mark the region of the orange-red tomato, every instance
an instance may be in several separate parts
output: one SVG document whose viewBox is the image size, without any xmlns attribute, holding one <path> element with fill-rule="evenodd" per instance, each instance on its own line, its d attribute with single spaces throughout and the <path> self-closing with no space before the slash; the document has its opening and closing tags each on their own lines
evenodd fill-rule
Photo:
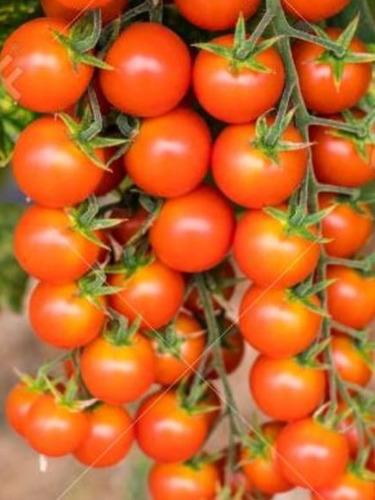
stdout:
<svg viewBox="0 0 375 500">
<path fill-rule="evenodd" d="M 95 196 L 104 196 L 112 191 L 120 185 L 125 176 L 125 172 L 123 168 L 123 159 L 119 158 L 111 163 L 110 167 L 110 171 L 105 170 L 101 180 L 95 191 Z M 107 160 L 111 157 L 107 152 Z"/>
<path fill-rule="evenodd" d="M 311 500 L 373 500 L 375 497 L 375 484 L 373 480 L 362 478 L 357 474 L 348 470 L 343 476 L 330 486 L 323 488 L 311 493 Z"/>
<path fill-rule="evenodd" d="M 127 244 L 130 239 L 140 230 L 145 223 L 147 219 L 150 215 L 141 205 L 134 210 L 130 209 L 116 208 L 111 212 L 111 218 L 124 219 L 121 223 L 115 226 L 111 230 L 111 234 L 117 242 L 123 245 Z"/>
<path fill-rule="evenodd" d="M 105 0 L 100 3 L 98 1 L 80 0 L 78 2 L 75 0 L 40 0 L 45 14 L 49 17 L 56 17 L 63 18 L 70 21 L 77 19 L 79 17 L 89 9 L 101 8 L 101 12 L 103 25 L 111 21 L 121 14 L 125 9 L 128 3 L 128 0 Z"/>
<path fill-rule="evenodd" d="M 343 380 L 362 386 L 366 386 L 372 377 L 372 371 L 356 344 L 354 340 L 347 336 L 342 334 L 335 333 L 332 337 L 331 344 L 332 357 L 335 368 Z"/>
<path fill-rule="evenodd" d="M 349 4 L 350 0 L 314 0 L 314 2 L 308 2 L 305 0 L 282 0 L 283 6 L 286 11 L 294 17 L 298 17 L 306 21 L 315 22 L 331 17 L 341 11 Z"/>
<path fill-rule="evenodd" d="M 25 436 L 25 424 L 28 413 L 30 409 L 35 402 L 40 397 L 41 393 L 31 387 L 28 387 L 25 383 L 21 382 L 13 387 L 5 401 L 5 414 L 9 424 L 16 432 L 22 436 Z"/>
</svg>

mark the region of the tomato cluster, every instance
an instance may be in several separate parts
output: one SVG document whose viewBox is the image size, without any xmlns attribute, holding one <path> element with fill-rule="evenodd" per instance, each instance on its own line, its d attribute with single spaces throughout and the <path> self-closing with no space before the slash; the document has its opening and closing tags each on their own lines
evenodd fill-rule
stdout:
<svg viewBox="0 0 375 500">
<path fill-rule="evenodd" d="M 372 348 L 366 340 L 366 330 L 375 316 L 375 278 L 372 259 L 358 259 L 372 233 L 372 214 L 358 190 L 375 178 L 373 120 L 359 105 L 371 86 L 371 58 L 353 29 L 328 28 L 313 35 L 288 26 L 301 38 L 283 52 L 280 40 L 247 29 L 246 21 L 261 10 L 261 0 L 217 0 L 214 6 L 204 0 L 178 0 L 164 9 L 165 24 L 153 21 L 163 7 L 150 1 L 151 22 L 141 10 L 132 14 L 141 17 L 116 34 L 118 15 L 129 12 L 128 1 L 94 0 L 88 15 L 83 14 L 86 2 L 66 0 L 42 0 L 46 17 L 25 23 L 8 38 L 0 57 L 2 83 L 20 106 L 44 114 L 22 131 L 13 155 L 13 173 L 22 192 L 34 203 L 26 209 L 14 233 L 14 252 L 22 268 L 38 281 L 29 298 L 29 320 L 38 338 L 63 352 L 63 362 L 43 364 L 34 380 L 25 375 L 7 398 L 6 411 L 10 425 L 38 452 L 50 458 L 70 454 L 87 467 L 107 467 L 119 463 L 129 452 L 134 441 L 155 462 L 149 474 L 149 494 L 156 500 L 212 500 L 216 498 L 268 498 L 299 486 L 311 490 L 311 498 L 374 500 L 375 485 L 364 472 L 364 465 L 375 466 L 360 446 L 374 447 L 360 420 L 375 424 L 362 396 L 371 377 Z M 249 372 L 250 393 L 261 412 L 272 420 L 243 433 L 227 377 L 241 364 L 246 343 L 259 353 Z M 315 22 L 331 17 L 346 7 L 348 0 L 307 2 L 291 0 L 280 3 L 277 17 Z M 219 459 L 202 451 L 220 418 L 230 417 L 232 437 Z M 189 48 L 182 31 L 173 29 L 177 23 L 195 29 L 209 40 Z M 249 282 L 240 300 L 238 325 L 231 320 L 236 282 L 244 279 Z M 82 37 L 100 16 L 105 26 L 90 48 Z M 139 403 L 134 416 L 124 405 Z M 289 104 L 298 98 L 303 102 L 297 110 Z M 297 91 L 289 80 L 298 76 Z M 221 381 L 225 397 L 217 391 Z M 104 130 L 113 137 L 98 136 Z"/>
</svg>

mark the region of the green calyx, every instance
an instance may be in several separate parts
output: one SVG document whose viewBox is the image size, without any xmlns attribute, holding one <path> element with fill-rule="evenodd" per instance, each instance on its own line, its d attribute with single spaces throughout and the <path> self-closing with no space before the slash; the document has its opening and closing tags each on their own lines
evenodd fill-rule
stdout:
<svg viewBox="0 0 375 500">
<path fill-rule="evenodd" d="M 329 347 L 331 343 L 331 337 L 323 340 L 313 343 L 307 350 L 300 354 L 295 357 L 295 358 L 299 364 L 305 367 L 316 369 L 324 370 L 328 370 L 332 368 L 328 364 L 324 364 L 319 358 Z"/>
<path fill-rule="evenodd" d="M 134 337 L 139 331 L 141 324 L 141 319 L 139 318 L 129 325 L 129 320 L 123 316 L 122 316 L 111 311 L 112 316 L 107 322 L 103 333 L 103 337 L 110 343 L 115 346 L 119 347 L 126 346 L 131 346 L 134 341 Z"/>
<path fill-rule="evenodd" d="M 102 297 L 115 294 L 121 292 L 122 288 L 108 285 L 106 276 L 105 272 L 101 269 L 96 269 L 86 275 L 78 281 L 78 285 L 80 293 L 80 295 L 86 298 L 95 305 L 98 309 L 103 310 L 103 303 L 98 299 Z M 104 307 L 104 311 L 107 312 L 105 308 Z"/>
<path fill-rule="evenodd" d="M 152 331 L 148 334 L 157 342 L 157 352 L 162 355 L 165 354 L 169 354 L 177 359 L 181 359 L 181 348 L 185 341 L 185 339 L 180 335 L 177 332 L 174 322 L 171 322 L 163 331 L 159 332 Z"/>
<path fill-rule="evenodd" d="M 326 309 L 322 307 L 315 302 L 311 300 L 311 297 L 324 293 L 331 285 L 335 283 L 336 279 L 328 279 L 312 284 L 310 277 L 306 281 L 300 284 L 293 288 L 286 291 L 288 300 L 292 301 L 290 302 L 296 301 L 300 303 L 305 307 L 311 311 L 323 317 L 330 317 Z"/>
<path fill-rule="evenodd" d="M 177 388 L 177 396 L 180 407 L 189 415 L 193 417 L 199 415 L 210 413 L 214 411 L 220 410 L 220 407 L 207 403 L 209 384 L 203 380 L 197 384 L 191 385 L 188 379 L 188 377 L 180 382 Z"/>
</svg>

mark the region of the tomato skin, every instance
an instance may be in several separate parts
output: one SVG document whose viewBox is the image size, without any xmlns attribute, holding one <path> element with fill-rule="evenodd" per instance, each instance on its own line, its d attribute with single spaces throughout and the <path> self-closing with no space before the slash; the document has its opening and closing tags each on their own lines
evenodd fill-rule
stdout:
<svg viewBox="0 0 375 500">
<path fill-rule="evenodd" d="M 326 378 L 323 370 L 303 366 L 296 358 L 274 359 L 259 355 L 251 368 L 249 381 L 251 392 L 258 407 L 266 414 L 275 420 L 290 421 L 305 418 L 313 412 L 324 398 L 326 387 Z M 293 404 L 285 404 L 289 401 L 293 401 Z"/>
<path fill-rule="evenodd" d="M 264 442 L 266 439 L 267 443 L 263 452 L 255 455 L 251 450 L 244 448 L 241 450 L 240 461 L 244 473 L 252 487 L 264 493 L 273 495 L 291 490 L 293 487 L 283 476 L 278 461 L 276 451 L 274 444 L 284 425 L 278 422 L 270 422 L 262 426 L 262 438 L 258 437 Z"/>
<path fill-rule="evenodd" d="M 124 219 L 121 223 L 115 226 L 111 230 L 111 234 L 118 243 L 125 245 L 141 228 L 145 223 L 150 214 L 141 206 L 134 211 L 121 208 L 115 208 L 111 213 L 111 218 Z"/>
<path fill-rule="evenodd" d="M 144 117 L 154 117 L 168 112 L 180 102 L 186 93 L 190 84 L 191 64 L 190 56 L 187 46 L 175 33 L 160 24 L 152 23 L 137 23 L 124 30 L 109 50 L 105 60 L 114 70 L 100 70 L 100 81 L 103 92 L 107 100 L 124 113 Z"/>
<path fill-rule="evenodd" d="M 373 481 L 364 479 L 352 472 L 347 471 L 336 483 L 331 486 L 321 489 L 311 493 L 311 500 L 373 500 L 375 497 L 375 484 Z"/>
<path fill-rule="evenodd" d="M 226 257 L 232 242 L 235 226 L 235 217 L 232 209 L 225 199 L 214 189 L 206 185 L 202 186 L 184 196 L 166 201 L 163 206 L 159 215 L 151 228 L 150 235 L 151 244 L 158 258 L 173 269 L 183 272 L 192 273 L 208 270 L 216 266 Z"/>
<path fill-rule="evenodd" d="M 108 277 L 109 285 L 123 287 L 121 291 L 109 297 L 110 306 L 132 322 L 141 316 L 143 328 L 152 329 L 157 329 L 165 325 L 171 321 L 178 311 L 183 301 L 185 288 L 185 284 L 182 275 L 164 265 L 159 260 L 154 260 L 150 264 L 140 267 L 129 277 L 124 274 L 113 274 Z"/>
<path fill-rule="evenodd" d="M 56 38 L 54 30 L 66 36 L 69 29 L 63 19 L 39 18 L 23 24 L 8 37 L 0 55 L 1 69 L 0 73 L 3 85 L 11 97 L 21 106 L 33 111 L 43 113 L 52 113 L 66 109 L 77 102 L 87 89 L 94 72 L 93 67 L 80 63 L 74 65 L 68 51 Z"/>
<path fill-rule="evenodd" d="M 14 386 L 6 399 L 5 406 L 5 415 L 10 426 L 20 435 L 24 437 L 25 435 L 25 424 L 28 412 L 32 406 L 40 396 L 40 393 L 21 382 Z"/>
<path fill-rule="evenodd" d="M 51 457 L 56 457 L 65 455 L 74 451 L 79 447 L 87 435 L 88 429 L 88 422 L 85 412 L 73 410 L 56 402 L 53 396 L 46 394 L 39 397 L 30 409 L 27 415 L 25 425 L 25 436 L 31 447 L 41 454 Z"/>
<path fill-rule="evenodd" d="M 124 158 L 125 169 L 137 186 L 153 196 L 170 198 L 183 195 L 195 189 L 203 180 L 208 170 L 211 153 L 211 134 L 209 128 L 203 119 L 191 109 L 179 107 L 162 116 L 147 119 L 142 122 L 138 133 L 135 137 L 131 146 Z"/>
<path fill-rule="evenodd" d="M 340 202 L 335 200 L 335 196 L 328 193 L 321 193 L 319 197 L 319 204 L 321 209 L 327 208 L 337 203 L 337 205 L 330 214 L 325 217 L 322 222 L 322 233 L 323 237 L 332 240 L 324 245 L 328 255 L 341 258 L 348 258 L 352 257 L 356 254 L 365 246 L 371 235 L 373 222 L 371 211 L 368 205 L 363 203 L 359 203 L 359 212 L 349 204 Z"/>
<path fill-rule="evenodd" d="M 26 272 L 39 280 L 56 283 L 65 283 L 74 281 L 89 271 L 101 255 L 102 250 L 99 246 L 85 238 L 72 227 L 72 223 L 66 213 L 60 209 L 45 208 L 34 204 L 25 211 L 16 228 L 14 236 L 14 252 L 19 263 Z M 97 236 L 101 238 L 101 233 L 96 232 Z"/>
<path fill-rule="evenodd" d="M 213 117 L 227 123 L 244 123 L 254 120 L 272 108 L 279 100 L 283 91 L 285 80 L 285 71 L 281 57 L 274 47 L 272 47 L 255 56 L 256 61 L 270 69 L 270 72 L 257 72 L 246 67 L 240 68 L 236 71 L 231 68 L 231 62 L 226 58 L 204 50 L 200 51 L 195 61 L 193 69 L 193 85 L 195 94 L 202 107 Z M 233 47 L 234 35 L 225 35 L 214 39 L 210 42 L 224 47 Z"/>
<path fill-rule="evenodd" d="M 250 286 L 241 301 L 239 314 L 240 320 L 240 331 L 247 342 L 258 351 L 267 356 L 274 358 L 285 358 L 294 356 L 304 351 L 318 337 L 322 323 L 322 317 L 308 308 L 300 301 L 293 298 L 288 290 L 265 289 L 255 286 Z M 308 299 L 317 306 L 321 306 L 317 296 L 312 296 Z"/>
<path fill-rule="evenodd" d="M 302 181 L 305 175 L 307 167 L 308 153 L 307 149 L 292 151 L 279 152 L 279 160 L 277 164 L 257 147 L 251 143 L 256 137 L 256 126 L 254 122 L 246 125 L 234 125 L 226 127 L 216 140 L 213 151 L 212 166 L 215 181 L 220 190 L 235 203 L 248 208 L 259 208 L 269 205 L 277 205 L 285 201 L 295 191 Z M 285 131 L 282 137 L 283 141 L 299 143 L 303 142 L 302 136 L 295 127 L 289 126 Z"/>
<path fill-rule="evenodd" d="M 29 304 L 29 317 L 33 328 L 40 339 L 56 347 L 64 349 L 76 349 L 88 343 L 100 334 L 105 321 L 105 315 L 104 311 L 106 303 L 104 298 L 96 297 L 100 302 L 102 309 L 92 303 L 87 297 L 80 295 L 80 287 L 75 283 L 70 283 L 63 285 L 57 285 L 41 282 L 33 289 Z"/>
<path fill-rule="evenodd" d="M 154 464 L 149 474 L 149 490 L 153 500 L 173 500 L 177 499 L 182 500 L 214 500 L 219 480 L 219 474 L 217 468 L 214 464 L 210 463 L 203 464 L 197 469 L 181 463 L 159 463 Z"/>
<path fill-rule="evenodd" d="M 313 489 L 319 489 L 329 486 L 341 477 L 344 473 L 349 460 L 349 451 L 345 437 L 335 431 L 329 429 L 312 419 L 308 418 L 287 425 L 281 432 L 277 439 L 276 444 L 280 465 L 283 474 L 292 484 Z"/>
<path fill-rule="evenodd" d="M 338 88 L 334 82 L 333 70 L 329 64 L 316 61 L 326 50 L 322 47 L 311 42 L 299 41 L 294 45 L 293 53 L 301 89 L 305 103 L 308 109 L 322 114 L 331 114 L 338 113 L 348 108 L 354 107 L 358 102 L 367 92 L 371 81 L 372 67 L 370 63 L 356 64 L 346 63 L 342 78 Z M 357 52 L 361 53 L 366 52 L 366 47 L 359 39 L 355 38 L 350 45 L 350 50 L 355 53 Z M 325 30 L 332 40 L 336 40 L 343 31 L 335 28 L 330 28 Z"/>
<path fill-rule="evenodd" d="M 337 371 L 343 380 L 362 386 L 366 386 L 369 382 L 372 376 L 372 371 L 361 354 L 354 341 L 346 335 L 335 333 L 332 337 L 331 346 L 332 358 Z"/>
<path fill-rule="evenodd" d="M 173 0 L 183 17 L 193 24 L 205 30 L 214 31 L 226 30 L 235 26 L 237 22 L 238 18 L 241 13 L 247 19 L 255 14 L 261 0 L 232 0 L 230 3 L 225 0 L 216 0 L 214 5 L 203 0 Z"/>
<path fill-rule="evenodd" d="M 305 21 L 316 22 L 333 16 L 341 11 L 349 4 L 350 0 L 331 0 L 328 2 L 325 0 L 316 0 L 310 3 L 305 0 L 282 0 L 283 6 L 287 13 L 295 17 L 299 17 Z"/>
<path fill-rule="evenodd" d="M 95 190 L 95 196 L 104 196 L 112 191 L 120 185 L 125 176 L 125 173 L 123 167 L 123 162 L 122 158 L 121 158 L 111 163 L 110 167 L 111 171 L 104 171 L 103 177 L 98 185 Z M 107 155 L 107 161 L 110 157 L 110 155 Z"/>
<path fill-rule="evenodd" d="M 135 431 L 138 444 L 144 453 L 154 460 L 163 463 L 184 462 L 193 457 L 201 448 L 208 434 L 208 421 L 205 414 L 190 415 L 180 404 L 177 393 L 173 391 L 166 392 L 162 390 L 150 395 L 143 401 L 136 414 L 135 421 Z"/>
<path fill-rule="evenodd" d="M 316 242 L 309 241 L 298 235 L 286 234 L 284 224 L 262 211 L 248 211 L 242 217 L 238 223 L 234 240 L 233 251 L 235 260 L 243 273 L 261 287 L 285 288 L 294 286 L 308 277 L 316 268 L 320 255 L 320 245 Z M 315 233 L 315 228 L 309 228 L 311 232 Z"/>
<path fill-rule="evenodd" d="M 87 0 L 82 1 L 82 5 L 77 4 L 76 0 L 41 0 L 42 7 L 47 17 L 57 17 L 66 19 L 66 20 L 71 21 L 78 18 L 81 13 L 87 11 Z M 106 24 L 114 19 L 124 11 L 128 3 L 128 0 L 105 0 L 102 5 L 97 5 L 101 10 L 103 24 Z M 94 9 L 95 3 L 90 3 L 90 9 Z"/>
<path fill-rule="evenodd" d="M 375 277 L 370 277 L 362 276 L 359 271 L 341 266 L 329 266 L 327 270 L 327 279 L 334 279 L 338 280 L 327 289 L 327 304 L 328 310 L 334 320 L 340 323 L 355 329 L 363 329 L 371 322 L 375 315 Z"/>
<path fill-rule="evenodd" d="M 97 468 L 113 466 L 122 460 L 129 452 L 133 442 L 134 438 L 133 422 L 128 412 L 124 408 L 103 404 L 90 411 L 86 412 L 89 428 L 87 436 L 78 449 L 74 453 L 75 458 L 84 465 Z"/>
<path fill-rule="evenodd" d="M 103 337 L 99 337 L 86 346 L 82 353 L 80 362 L 82 378 L 86 386 L 93 396 L 109 404 L 120 405 L 135 401 L 144 395 L 152 385 L 155 379 L 156 359 L 149 341 L 137 333 L 130 341 L 130 345 L 116 345 Z"/>
<path fill-rule="evenodd" d="M 31 123 L 21 134 L 16 144 L 13 159 L 13 170 L 17 183 L 22 191 L 30 198 L 42 206 L 53 208 L 67 207 L 80 203 L 93 193 L 101 181 L 104 171 L 93 163 L 74 143 L 70 136 L 66 125 L 59 119 L 52 116 L 45 116 Z M 104 154 L 103 150 L 96 150 L 97 158 L 104 162 Z"/>
</svg>

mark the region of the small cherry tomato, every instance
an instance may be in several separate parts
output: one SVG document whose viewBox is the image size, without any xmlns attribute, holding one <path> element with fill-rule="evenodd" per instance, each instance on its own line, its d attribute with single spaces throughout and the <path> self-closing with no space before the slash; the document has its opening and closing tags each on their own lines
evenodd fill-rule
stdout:
<svg viewBox="0 0 375 500">
<path fill-rule="evenodd" d="M 338 373 L 343 380 L 362 386 L 366 386 L 369 382 L 372 376 L 372 371 L 365 359 L 364 353 L 362 354 L 359 346 L 357 346 L 355 341 L 346 335 L 336 333 L 332 336 L 331 347 L 332 357 L 333 363 Z"/>
<path fill-rule="evenodd" d="M 110 171 L 105 171 L 101 180 L 99 184 L 96 188 L 94 194 L 97 196 L 104 196 L 112 191 L 120 185 L 125 176 L 125 173 L 123 167 L 123 159 L 119 158 L 110 164 Z M 110 157 L 107 152 L 107 161 Z"/>
<path fill-rule="evenodd" d="M 112 236 L 118 243 L 122 245 L 126 245 L 131 238 L 143 227 L 147 219 L 150 215 L 141 205 L 135 209 L 131 209 L 115 208 L 111 213 L 111 218 L 124 219 L 121 223 L 113 227 L 110 231 Z"/>
<path fill-rule="evenodd" d="M 41 3 L 46 16 L 53 17 L 63 18 L 69 21 L 75 20 L 89 9 L 93 9 L 100 8 L 102 17 L 103 24 L 106 24 L 114 19 L 123 13 L 128 3 L 128 0 L 104 0 L 101 2 L 95 1 L 88 4 L 88 0 L 79 0 L 78 2 L 75 0 L 41 0 Z"/>
<path fill-rule="evenodd" d="M 282 0 L 283 6 L 287 13 L 294 17 L 298 17 L 305 21 L 316 22 L 333 16 L 341 11 L 349 4 L 350 0 L 314 0 L 314 2 L 306 2 L 306 0 Z"/>
<path fill-rule="evenodd" d="M 375 497 L 375 484 L 373 480 L 363 478 L 354 472 L 348 471 L 343 476 L 330 486 L 323 488 L 311 493 L 311 500 L 373 500 Z"/>
<path fill-rule="evenodd" d="M 14 386 L 6 399 L 5 406 L 5 412 L 8 423 L 16 432 L 22 436 L 25 436 L 25 423 L 29 411 L 32 406 L 40 396 L 40 392 L 22 382 L 21 382 Z"/>
</svg>

